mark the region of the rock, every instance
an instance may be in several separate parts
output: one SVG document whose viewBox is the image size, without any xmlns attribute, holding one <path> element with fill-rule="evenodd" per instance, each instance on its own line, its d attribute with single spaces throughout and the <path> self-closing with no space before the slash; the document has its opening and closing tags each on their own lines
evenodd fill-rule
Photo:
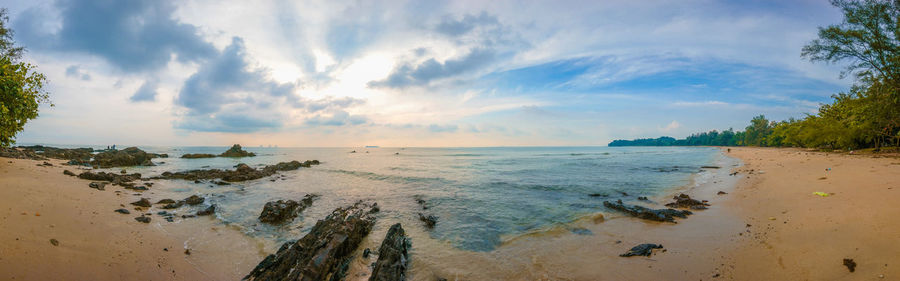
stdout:
<svg viewBox="0 0 900 281">
<path fill-rule="evenodd" d="M 367 259 L 372 252 L 371 251 L 369 248 L 365 248 L 363 252 L 362 257 Z"/>
<path fill-rule="evenodd" d="M 666 206 L 676 208 L 704 209 L 710 205 L 700 201 L 699 200 L 693 199 L 689 196 L 685 194 L 681 194 L 672 198 L 676 200 L 675 202 L 666 204 Z"/>
<path fill-rule="evenodd" d="M 847 258 L 843 259 L 843 265 L 847 267 L 850 272 L 855 272 L 855 269 L 857 265 L 853 259 L 845 259 Z"/>
<path fill-rule="evenodd" d="M 352 254 L 375 224 L 374 205 L 360 201 L 351 206 L 337 209 L 324 219 L 318 221 L 304 237 L 296 241 L 283 244 L 276 253 L 268 256 L 255 267 L 244 279 L 249 280 L 342 280 L 352 258 Z"/>
<path fill-rule="evenodd" d="M 184 254 L 187 255 L 191 255 L 191 253 L 190 249 L 185 249 Z"/>
<path fill-rule="evenodd" d="M 129 203 L 132 205 L 138 206 L 141 207 L 151 207 L 151 203 L 145 198 L 141 198 L 141 199 L 135 202 Z"/>
<path fill-rule="evenodd" d="M 216 209 L 216 204 L 212 204 L 214 205 L 211 205 L 205 209 L 197 212 L 196 215 L 199 216 L 205 216 L 214 214 Z"/>
<path fill-rule="evenodd" d="M 722 167 L 716 166 L 701 166 L 701 169 L 718 169 Z"/>
<path fill-rule="evenodd" d="M 190 159 L 207 158 L 215 158 L 216 156 L 217 155 L 209 154 L 185 154 L 180 157 L 182 158 Z"/>
<path fill-rule="evenodd" d="M 607 197 L 607 195 L 599 193 L 590 193 L 592 194 L 588 194 L 588 196 L 593 197 Z"/>
<path fill-rule="evenodd" d="M 409 255 L 408 251 L 411 246 L 410 239 L 406 236 L 400 222 L 391 226 L 384 239 L 378 251 L 379 255 L 372 272 L 369 281 L 383 281 L 406 280 L 406 271 L 409 265 Z"/>
<path fill-rule="evenodd" d="M 205 198 L 195 195 L 191 195 L 190 197 L 186 198 L 183 200 L 186 204 L 191 205 L 197 205 L 203 203 L 205 200 Z"/>
<path fill-rule="evenodd" d="M 178 201 L 174 203 L 170 203 L 162 207 L 162 209 L 174 209 L 179 208 L 184 205 L 184 201 L 182 200 L 183 201 Z"/>
<path fill-rule="evenodd" d="M 89 172 L 84 172 L 80 174 L 79 173 L 78 178 L 89 180 L 108 181 L 117 184 L 139 180 L 141 179 L 141 174 L 137 173 L 126 175 L 120 175 L 112 173 L 101 172 L 97 173 Z"/>
<path fill-rule="evenodd" d="M 683 211 L 672 209 L 651 209 L 640 206 L 623 204 L 621 200 L 617 200 L 615 203 L 607 201 L 602 202 L 604 206 L 611 209 L 627 213 L 631 216 L 643 219 L 650 220 L 668 222 L 675 222 L 673 217 L 685 218 L 692 213 L 689 211 Z"/>
<path fill-rule="evenodd" d="M 626 253 L 620 255 L 620 257 L 643 256 L 647 256 L 649 257 L 652 253 L 652 249 L 662 249 L 663 247 L 662 245 L 652 244 L 641 244 L 632 248 Z"/>
<path fill-rule="evenodd" d="M 285 200 L 271 201 L 266 203 L 258 219 L 262 222 L 272 224 L 279 224 L 293 220 L 300 213 L 313 204 L 314 200 L 318 198 L 320 195 L 312 194 L 308 194 L 299 202 L 292 200 Z"/>
<path fill-rule="evenodd" d="M 419 204 L 422 208 L 424 210 L 430 209 L 426 201 L 422 195 L 414 195 L 413 197 L 417 204 Z"/>
<path fill-rule="evenodd" d="M 162 199 L 155 203 L 158 204 L 171 204 L 176 202 L 175 200 L 171 199 Z"/>
<path fill-rule="evenodd" d="M 135 147 L 129 147 L 122 150 L 110 150 L 95 154 L 91 163 L 93 165 L 101 168 L 105 168 L 127 166 L 154 166 L 151 160 L 153 155 L 149 155 L 144 151 Z"/>
<path fill-rule="evenodd" d="M 113 211 L 123 214 L 130 214 L 130 211 L 126 209 L 122 208 L 119 209 L 117 209 Z"/>
<path fill-rule="evenodd" d="M 231 185 L 230 183 L 223 181 L 216 181 L 215 184 L 218 185 Z"/>
<path fill-rule="evenodd" d="M 55 239 L 51 239 L 49 240 L 50 242 L 53 246 L 57 246 L 59 245 L 59 241 Z"/>
<path fill-rule="evenodd" d="M 72 176 L 77 176 L 76 174 L 68 170 L 64 170 L 63 174 L 65 175 Z"/>
<path fill-rule="evenodd" d="M 638 200 L 645 201 L 649 201 L 649 199 L 648 198 L 644 196 L 641 196 L 637 198 Z"/>
<path fill-rule="evenodd" d="M 256 156 L 255 154 L 250 152 L 244 151 L 240 145 L 238 144 L 234 144 L 230 149 L 217 156 L 224 157 L 251 157 Z"/>
<path fill-rule="evenodd" d="M 437 222 L 437 217 L 433 215 L 424 215 L 421 213 L 419 213 L 419 220 L 425 223 L 426 228 L 433 229 Z"/>
<path fill-rule="evenodd" d="M 137 217 L 135 219 L 136 221 L 144 223 L 150 223 L 152 218 L 141 215 L 143 216 Z"/>
<path fill-rule="evenodd" d="M 132 189 L 136 191 L 143 191 L 150 190 L 145 186 L 135 186 L 130 189 Z"/>
<path fill-rule="evenodd" d="M 257 179 L 273 175 L 281 171 L 295 170 L 304 166 L 306 162 L 292 161 L 290 162 L 283 162 L 273 165 L 266 166 L 261 169 L 255 169 L 245 164 L 238 164 L 234 170 L 206 169 L 185 171 L 183 172 L 165 172 L 160 176 L 151 179 L 179 179 L 195 181 L 211 179 L 221 179 L 227 182 L 237 182 Z M 307 162 L 313 163 L 315 160 Z"/>
<path fill-rule="evenodd" d="M 0 157 L 19 159 L 44 160 L 48 159 L 30 149 L 20 148 L 4 147 L 0 147 Z"/>
<path fill-rule="evenodd" d="M 722 191 L 718 191 L 717 195 L 724 195 L 729 193 Z"/>
<path fill-rule="evenodd" d="M 90 184 L 89 182 L 89 187 L 92 188 L 97 189 L 102 191 L 105 190 L 106 182 L 91 182 Z"/>
</svg>

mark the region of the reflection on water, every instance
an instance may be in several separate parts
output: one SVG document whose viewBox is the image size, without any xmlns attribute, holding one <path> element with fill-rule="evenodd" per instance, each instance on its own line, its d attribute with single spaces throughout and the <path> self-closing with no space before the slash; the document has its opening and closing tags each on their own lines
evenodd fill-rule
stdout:
<svg viewBox="0 0 900 281">
<path fill-rule="evenodd" d="M 146 151 L 169 154 L 170 158 L 156 159 L 157 167 L 130 167 L 128 172 L 140 172 L 146 177 L 158 175 L 165 171 L 217 168 L 230 169 L 238 163 L 259 166 L 285 161 L 316 159 L 322 161 L 321 165 L 282 173 L 283 177 L 275 177 L 223 186 L 176 180 L 159 180 L 153 188 L 154 200 L 165 198 L 181 199 L 193 194 L 205 195 L 209 203 L 218 204 L 218 217 L 225 223 L 272 245 L 297 238 L 332 210 L 361 199 L 374 199 L 381 207 L 378 229 L 390 221 L 416 222 L 417 214 L 423 212 L 440 217 L 434 231 L 427 232 L 430 238 L 458 249 L 472 251 L 490 251 L 502 243 L 502 238 L 519 235 L 568 223 L 586 215 L 604 211 L 601 200 L 614 200 L 625 196 L 657 196 L 674 187 L 688 184 L 691 175 L 713 162 L 718 149 L 673 147 L 651 148 L 564 147 L 486 148 L 244 148 L 259 156 L 247 158 L 180 159 L 180 155 L 190 153 L 220 153 L 228 147 L 143 147 Z M 285 226 L 272 226 L 258 223 L 256 219 L 266 201 L 282 199 L 298 200 L 310 192 L 323 195 L 292 224 Z M 413 198 L 416 194 L 428 201 L 429 210 L 422 210 Z M 428 247 L 429 243 L 418 243 L 416 247 Z M 587 194 L 599 194 L 604 196 L 592 197 Z"/>
</svg>

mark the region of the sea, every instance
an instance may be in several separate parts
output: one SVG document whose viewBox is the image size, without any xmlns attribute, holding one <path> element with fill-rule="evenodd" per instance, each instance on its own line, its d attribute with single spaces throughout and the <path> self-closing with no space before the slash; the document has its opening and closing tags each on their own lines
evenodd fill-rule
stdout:
<svg viewBox="0 0 900 281">
<path fill-rule="evenodd" d="M 242 162 L 255 168 L 287 161 L 320 160 L 320 165 L 284 172 L 277 176 L 227 185 L 217 185 L 209 181 L 157 180 L 151 188 L 153 202 L 163 198 L 181 199 L 196 194 L 206 198 L 205 204 L 217 204 L 216 216 L 221 223 L 265 243 L 267 249 L 275 249 L 282 243 L 302 237 L 315 223 L 336 208 L 349 205 L 358 200 L 372 200 L 380 206 L 378 229 L 383 229 L 395 222 L 402 222 L 405 228 L 415 228 L 433 242 L 416 244 L 421 248 L 430 245 L 447 245 L 461 251 L 489 252 L 517 236 L 566 225 L 586 216 L 599 213 L 615 215 L 601 204 L 605 200 L 633 201 L 640 196 L 659 198 L 690 184 L 703 172 L 702 166 L 713 165 L 725 157 L 718 148 L 704 147 L 495 147 L 473 148 L 401 148 L 397 147 L 299 148 L 244 147 L 246 151 L 257 153 L 256 157 L 228 158 L 182 159 L 181 155 L 189 153 L 221 153 L 229 147 L 139 147 L 147 152 L 166 153 L 170 157 L 153 159 L 157 166 L 143 167 L 125 167 L 128 173 L 140 173 L 146 178 L 170 172 L 200 169 L 231 169 Z M 278 226 L 259 223 L 257 218 L 266 202 L 283 199 L 301 200 L 308 193 L 322 196 L 290 224 Z M 426 229 L 418 220 L 419 214 L 436 216 L 439 220 L 434 229 Z M 417 203 L 417 197 L 426 201 L 427 210 Z M 188 213 L 195 210 L 182 208 L 176 212 Z M 105 169 L 118 173 L 123 168 Z"/>
</svg>

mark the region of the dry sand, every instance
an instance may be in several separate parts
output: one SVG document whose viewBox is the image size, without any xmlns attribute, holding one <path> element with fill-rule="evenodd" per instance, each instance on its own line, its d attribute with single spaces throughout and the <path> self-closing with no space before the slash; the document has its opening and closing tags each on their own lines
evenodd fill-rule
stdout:
<svg viewBox="0 0 900 281">
<path fill-rule="evenodd" d="M 675 224 L 648 222 L 609 212 L 603 222 L 586 219 L 567 226 L 506 239 L 494 252 L 465 252 L 446 245 L 445 250 L 430 253 L 416 252 L 416 243 L 438 243 L 416 227 L 405 227 L 414 236 L 411 272 L 413 280 L 433 280 L 437 277 L 462 280 L 897 280 L 900 275 L 900 223 L 895 216 L 900 215 L 900 159 L 818 153 L 790 149 L 732 148 L 728 155 L 741 159 L 744 165 L 734 168 L 736 161 L 725 163 L 707 180 L 678 190 L 700 199 L 708 199 L 713 206 Z M 174 225 L 157 222 L 142 224 L 133 220 L 137 212 L 124 216 L 111 211 L 138 198 L 127 193 L 117 196 L 114 191 L 121 188 L 108 186 L 106 192 L 87 188 L 89 182 L 62 175 L 62 167 L 36 167 L 40 161 L 0 159 L 0 279 L 33 280 L 73 279 L 110 280 L 237 280 L 263 258 L 262 244 L 208 218 L 199 218 Z M 639 243 L 661 243 L 667 248 L 649 257 L 618 258 L 618 254 Z M 366 280 L 367 262 L 357 259 L 351 267 L 349 280 Z M 377 247 L 385 233 L 372 233 L 362 247 Z M 851 274 L 841 261 L 851 257 L 859 266 Z M 593 235 L 576 235 L 566 228 L 587 228 Z M 835 194 L 826 198 L 811 194 L 815 190 Z M 670 201 L 668 196 L 651 199 L 661 204 Z M 183 252 L 186 244 L 195 253 L 187 257 Z M 53 246 L 49 239 L 57 239 L 60 246 Z M 739 174 L 730 177 L 733 168 Z M 729 194 L 716 195 L 721 190 Z"/>
</svg>

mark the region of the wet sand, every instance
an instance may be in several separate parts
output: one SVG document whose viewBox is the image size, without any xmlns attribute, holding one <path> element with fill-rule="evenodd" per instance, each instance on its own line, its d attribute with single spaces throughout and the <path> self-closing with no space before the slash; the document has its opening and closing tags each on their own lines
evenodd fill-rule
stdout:
<svg viewBox="0 0 900 281">
<path fill-rule="evenodd" d="M 434 280 L 439 277 L 455 280 L 873 280 L 883 274 L 886 281 L 900 275 L 900 244 L 900 224 L 894 216 L 899 215 L 900 159 L 813 153 L 791 149 L 734 148 L 727 154 L 743 161 L 723 160 L 720 169 L 708 169 L 706 176 L 697 176 L 697 182 L 674 191 L 709 200 L 712 206 L 674 224 L 643 221 L 607 211 L 602 221 L 591 214 L 574 223 L 503 239 L 504 243 L 491 252 L 462 251 L 431 237 L 418 221 L 382 217 L 356 253 L 358 258 L 365 247 L 378 248 L 390 223 L 401 222 L 413 241 L 411 280 Z M 87 188 L 88 181 L 62 175 L 63 168 L 73 170 L 70 166 L 37 167 L 38 161 L 0 158 L 0 237 L 0 279 L 33 280 L 64 279 L 122 280 L 238 280 L 277 246 L 262 243 L 207 217 L 169 224 L 156 217 L 149 225 L 133 221 L 137 213 L 122 215 L 111 211 L 138 199 L 129 192 L 117 196 L 112 185 L 103 191 Z M 624 258 L 617 256 L 640 243 L 664 244 L 666 251 L 656 251 L 653 256 Z M 347 280 L 367 280 L 372 259 L 354 259 Z M 843 258 L 853 258 L 858 266 L 852 274 L 841 264 Z M 656 208 L 672 199 L 668 196 L 650 198 Z M 811 194 L 816 190 L 835 194 L 826 198 Z M 417 251 L 417 246 L 426 244 L 437 251 Z M 585 236 L 572 232 L 577 227 L 591 232 Z M 192 255 L 184 255 L 184 247 L 192 248 Z M 53 246 L 48 240 L 57 239 L 60 246 Z M 740 172 L 730 177 L 732 170 Z M 636 200 L 627 203 L 642 204 Z"/>
</svg>

